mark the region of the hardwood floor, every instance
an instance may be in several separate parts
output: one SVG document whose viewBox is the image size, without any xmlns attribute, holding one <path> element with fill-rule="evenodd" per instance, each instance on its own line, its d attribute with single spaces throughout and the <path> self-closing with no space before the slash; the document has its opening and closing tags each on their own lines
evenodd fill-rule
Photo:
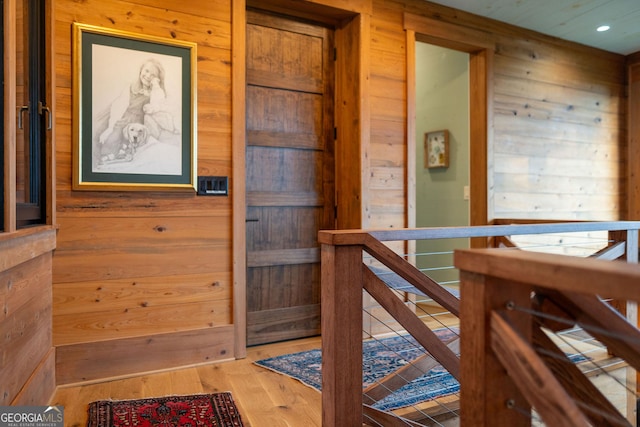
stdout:
<svg viewBox="0 0 640 427">
<path fill-rule="evenodd" d="M 282 426 L 301 427 L 321 427 L 321 395 L 318 391 L 284 375 L 273 372 L 253 364 L 258 360 L 283 354 L 292 353 L 321 347 L 320 337 L 249 347 L 245 359 L 214 363 L 161 372 L 143 374 L 139 376 L 108 380 L 93 383 L 59 387 L 50 404 L 64 406 L 65 426 L 87 426 L 87 406 L 91 401 L 107 399 L 131 399 L 147 397 L 228 391 L 232 393 L 240 411 L 245 427 L 278 427 Z M 565 335 L 564 342 L 571 341 L 572 352 L 586 352 L 591 361 L 596 361 L 598 366 L 611 366 L 604 370 L 595 370 L 589 377 L 596 376 L 595 383 L 624 415 L 635 418 L 635 395 L 630 398 L 625 387 L 627 380 L 624 365 L 610 364 L 611 356 L 601 347 L 598 352 L 592 352 L 596 346 L 582 341 L 577 337 Z M 438 421 L 435 425 L 444 426 L 459 426 L 459 418 Z M 445 317 L 438 320 L 438 325 L 447 324 L 454 321 Z M 452 408 L 456 406 L 449 402 L 446 407 Z M 586 370 L 592 362 L 585 362 Z M 612 381 L 613 376 L 620 377 L 617 381 Z M 402 416 L 412 417 L 402 412 Z"/>
<path fill-rule="evenodd" d="M 207 364 L 167 371 L 143 374 L 137 376 L 107 380 L 93 383 L 58 387 L 50 404 L 64 406 L 65 427 L 87 426 L 87 407 L 90 402 L 107 399 L 126 399 L 224 391 L 230 391 L 239 408 L 245 427 L 277 427 L 281 426 L 302 427 L 321 427 L 321 395 L 318 391 L 284 375 L 279 374 L 258 366 L 253 363 L 258 360 L 283 354 L 292 353 L 321 347 L 320 337 L 303 339 L 247 348 L 247 355 L 245 359 Z M 436 327 L 451 323 L 457 319 L 450 320 L 445 316 Z"/>
<path fill-rule="evenodd" d="M 50 404 L 64 406 L 65 426 L 87 426 L 87 406 L 91 401 L 107 399 L 132 399 L 146 397 L 230 391 L 239 408 L 245 426 L 252 427 L 304 426 L 308 427 L 321 426 L 321 395 L 318 391 L 284 375 L 278 374 L 256 365 L 254 361 L 278 355 L 306 350 L 320 347 L 320 337 L 311 338 L 248 348 L 245 359 L 201 365 L 163 372 L 151 373 L 133 377 L 109 380 L 97 383 L 58 387 Z"/>
</svg>

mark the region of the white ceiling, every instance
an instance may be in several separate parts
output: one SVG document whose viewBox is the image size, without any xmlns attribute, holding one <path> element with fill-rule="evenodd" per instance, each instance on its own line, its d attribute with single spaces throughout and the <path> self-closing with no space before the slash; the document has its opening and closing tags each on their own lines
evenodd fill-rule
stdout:
<svg viewBox="0 0 640 427">
<path fill-rule="evenodd" d="M 451 7 L 553 36 L 625 55 L 640 51 L 640 0 L 428 0 L 431 2 Z M 595 28 L 602 25 L 608 25 L 612 28 L 606 32 L 598 33 Z"/>
</svg>

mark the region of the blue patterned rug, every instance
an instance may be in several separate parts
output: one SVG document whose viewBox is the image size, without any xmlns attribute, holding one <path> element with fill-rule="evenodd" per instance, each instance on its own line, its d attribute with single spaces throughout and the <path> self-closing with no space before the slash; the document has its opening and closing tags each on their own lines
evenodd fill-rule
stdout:
<svg viewBox="0 0 640 427">
<path fill-rule="evenodd" d="M 424 354 L 424 350 L 411 336 L 395 336 L 376 340 L 367 340 L 363 342 L 363 389 L 420 356 Z M 458 381 L 443 368 L 439 367 L 414 380 L 373 405 L 377 409 L 387 411 L 412 405 L 459 392 L 460 387 Z M 255 363 L 263 367 L 296 379 L 316 389 L 321 391 L 321 350 L 316 349 L 260 360 Z M 442 329 L 434 331 L 442 340 L 447 341 L 456 335 L 456 331 Z"/>
</svg>

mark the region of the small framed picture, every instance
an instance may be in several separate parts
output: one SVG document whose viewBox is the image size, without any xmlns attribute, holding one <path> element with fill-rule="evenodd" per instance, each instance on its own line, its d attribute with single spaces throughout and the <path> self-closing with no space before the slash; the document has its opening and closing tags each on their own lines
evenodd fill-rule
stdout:
<svg viewBox="0 0 640 427">
<path fill-rule="evenodd" d="M 425 135 L 424 160 L 426 168 L 445 168 L 449 166 L 449 134 L 448 130 L 437 130 L 439 131 L 427 132 Z"/>
</svg>

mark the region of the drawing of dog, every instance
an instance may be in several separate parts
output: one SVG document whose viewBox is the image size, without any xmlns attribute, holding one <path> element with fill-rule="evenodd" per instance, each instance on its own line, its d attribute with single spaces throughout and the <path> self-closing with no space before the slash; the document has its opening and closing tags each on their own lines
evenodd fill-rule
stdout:
<svg viewBox="0 0 640 427">
<path fill-rule="evenodd" d="M 131 123 L 123 128 L 123 133 L 125 140 L 129 143 L 132 148 L 134 154 L 137 149 L 146 143 L 148 135 L 148 131 L 147 127 L 143 124 L 139 123 Z"/>
<path fill-rule="evenodd" d="M 138 149 L 139 148 L 146 144 L 148 136 L 148 129 L 144 124 L 138 123 L 130 123 L 122 129 L 123 139 L 121 144 L 117 151 L 117 152 L 102 156 L 101 163 L 126 162 L 132 161 Z"/>
</svg>

